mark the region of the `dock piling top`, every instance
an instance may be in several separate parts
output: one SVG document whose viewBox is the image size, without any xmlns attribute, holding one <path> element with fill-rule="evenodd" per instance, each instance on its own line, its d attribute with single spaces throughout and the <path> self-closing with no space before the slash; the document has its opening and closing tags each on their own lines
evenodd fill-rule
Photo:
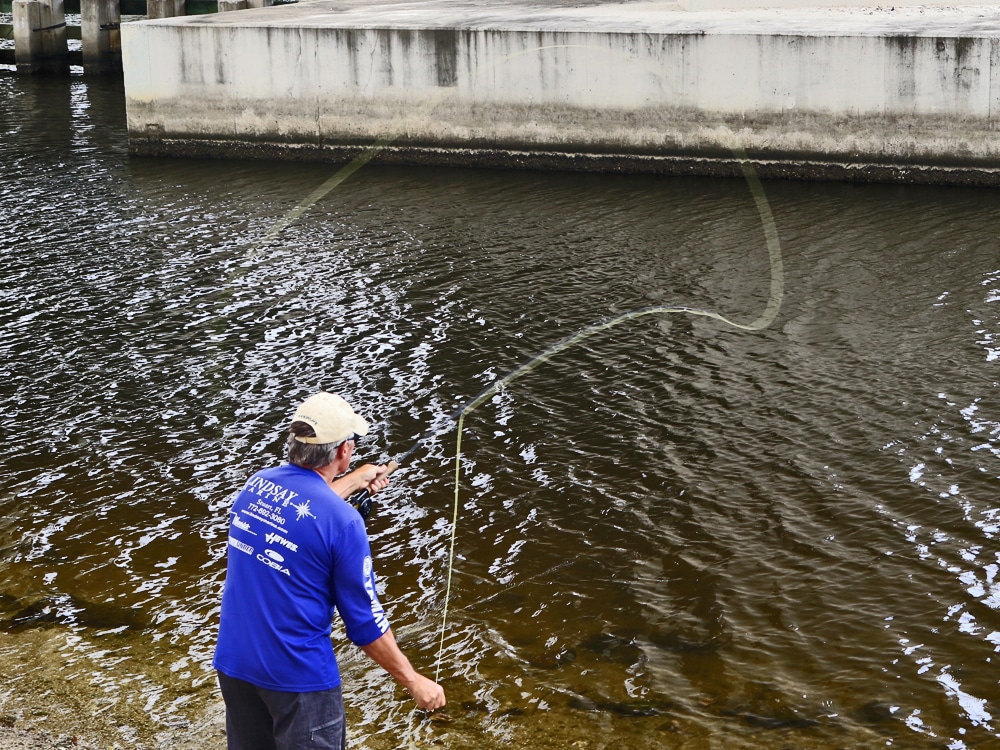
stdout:
<svg viewBox="0 0 1000 750">
<path fill-rule="evenodd" d="M 120 27 L 121 19 L 119 0 L 81 0 L 81 31 L 84 66 L 91 72 L 100 73 L 121 70 L 121 57 Z"/>
<path fill-rule="evenodd" d="M 15 59 L 19 72 L 56 72 L 65 69 L 68 49 L 65 17 L 63 0 L 14 0 L 12 7 L 15 48 Z"/>
<path fill-rule="evenodd" d="M 186 10 L 185 5 L 185 0 L 147 0 L 147 17 L 150 19 L 158 19 L 167 18 L 185 15 Z"/>
</svg>

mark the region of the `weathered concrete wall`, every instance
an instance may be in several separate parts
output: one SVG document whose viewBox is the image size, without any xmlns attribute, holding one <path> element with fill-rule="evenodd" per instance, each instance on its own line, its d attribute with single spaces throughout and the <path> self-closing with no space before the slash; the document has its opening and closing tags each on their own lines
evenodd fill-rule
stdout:
<svg viewBox="0 0 1000 750">
<path fill-rule="evenodd" d="M 599 6 L 600 11 L 518 13 L 506 6 L 490 15 L 412 13 L 415 6 L 380 5 L 355 16 L 352 4 L 323 1 L 294 6 L 128 24 L 123 29 L 123 55 L 130 138 L 138 153 L 236 153 L 317 158 L 339 156 L 380 139 L 392 140 L 384 156 L 404 161 L 535 164 L 568 167 L 687 171 L 724 170 L 733 149 L 744 149 L 777 174 L 964 182 L 995 182 L 1000 164 L 1000 31 L 995 18 L 935 17 L 896 26 L 857 12 L 691 14 L 678 11 L 629 15 L 624 10 L 635 6 Z"/>
</svg>

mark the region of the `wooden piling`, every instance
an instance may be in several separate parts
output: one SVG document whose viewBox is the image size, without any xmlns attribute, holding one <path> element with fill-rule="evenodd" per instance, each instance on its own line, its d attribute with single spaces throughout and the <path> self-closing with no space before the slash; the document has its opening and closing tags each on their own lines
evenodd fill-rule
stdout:
<svg viewBox="0 0 1000 750">
<path fill-rule="evenodd" d="M 26 73 L 55 72 L 64 72 L 68 69 L 67 58 L 68 49 L 65 17 L 63 0 L 15 0 L 12 4 L 14 36 L 15 40 L 15 61 L 18 71 Z"/>
</svg>

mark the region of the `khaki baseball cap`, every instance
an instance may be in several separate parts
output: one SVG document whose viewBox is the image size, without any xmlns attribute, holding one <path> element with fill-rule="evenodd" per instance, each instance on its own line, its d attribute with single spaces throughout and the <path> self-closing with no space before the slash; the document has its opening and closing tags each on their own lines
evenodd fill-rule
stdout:
<svg viewBox="0 0 1000 750">
<path fill-rule="evenodd" d="M 309 444 L 322 444 L 337 443 L 347 439 L 353 434 L 361 436 L 368 434 L 369 426 L 367 421 L 355 413 L 351 406 L 339 395 L 326 392 L 320 392 L 310 397 L 300 405 L 293 416 L 292 421 L 301 421 L 312 425 L 317 437 L 294 436 L 296 441 Z"/>
</svg>

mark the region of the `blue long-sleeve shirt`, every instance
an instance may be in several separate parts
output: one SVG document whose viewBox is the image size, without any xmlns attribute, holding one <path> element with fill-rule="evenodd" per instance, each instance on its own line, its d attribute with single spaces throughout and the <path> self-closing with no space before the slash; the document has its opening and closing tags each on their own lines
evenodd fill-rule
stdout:
<svg viewBox="0 0 1000 750">
<path fill-rule="evenodd" d="M 291 465 L 264 470 L 249 479 L 231 508 L 226 582 L 222 600 L 219 634 L 213 665 L 220 672 L 267 689 L 291 692 L 307 692 L 330 689 L 340 684 L 340 676 L 330 638 L 332 620 L 336 609 L 344 622 L 348 638 L 359 646 L 367 645 L 389 630 L 389 624 L 376 593 L 370 549 L 363 519 L 316 472 Z"/>
</svg>

